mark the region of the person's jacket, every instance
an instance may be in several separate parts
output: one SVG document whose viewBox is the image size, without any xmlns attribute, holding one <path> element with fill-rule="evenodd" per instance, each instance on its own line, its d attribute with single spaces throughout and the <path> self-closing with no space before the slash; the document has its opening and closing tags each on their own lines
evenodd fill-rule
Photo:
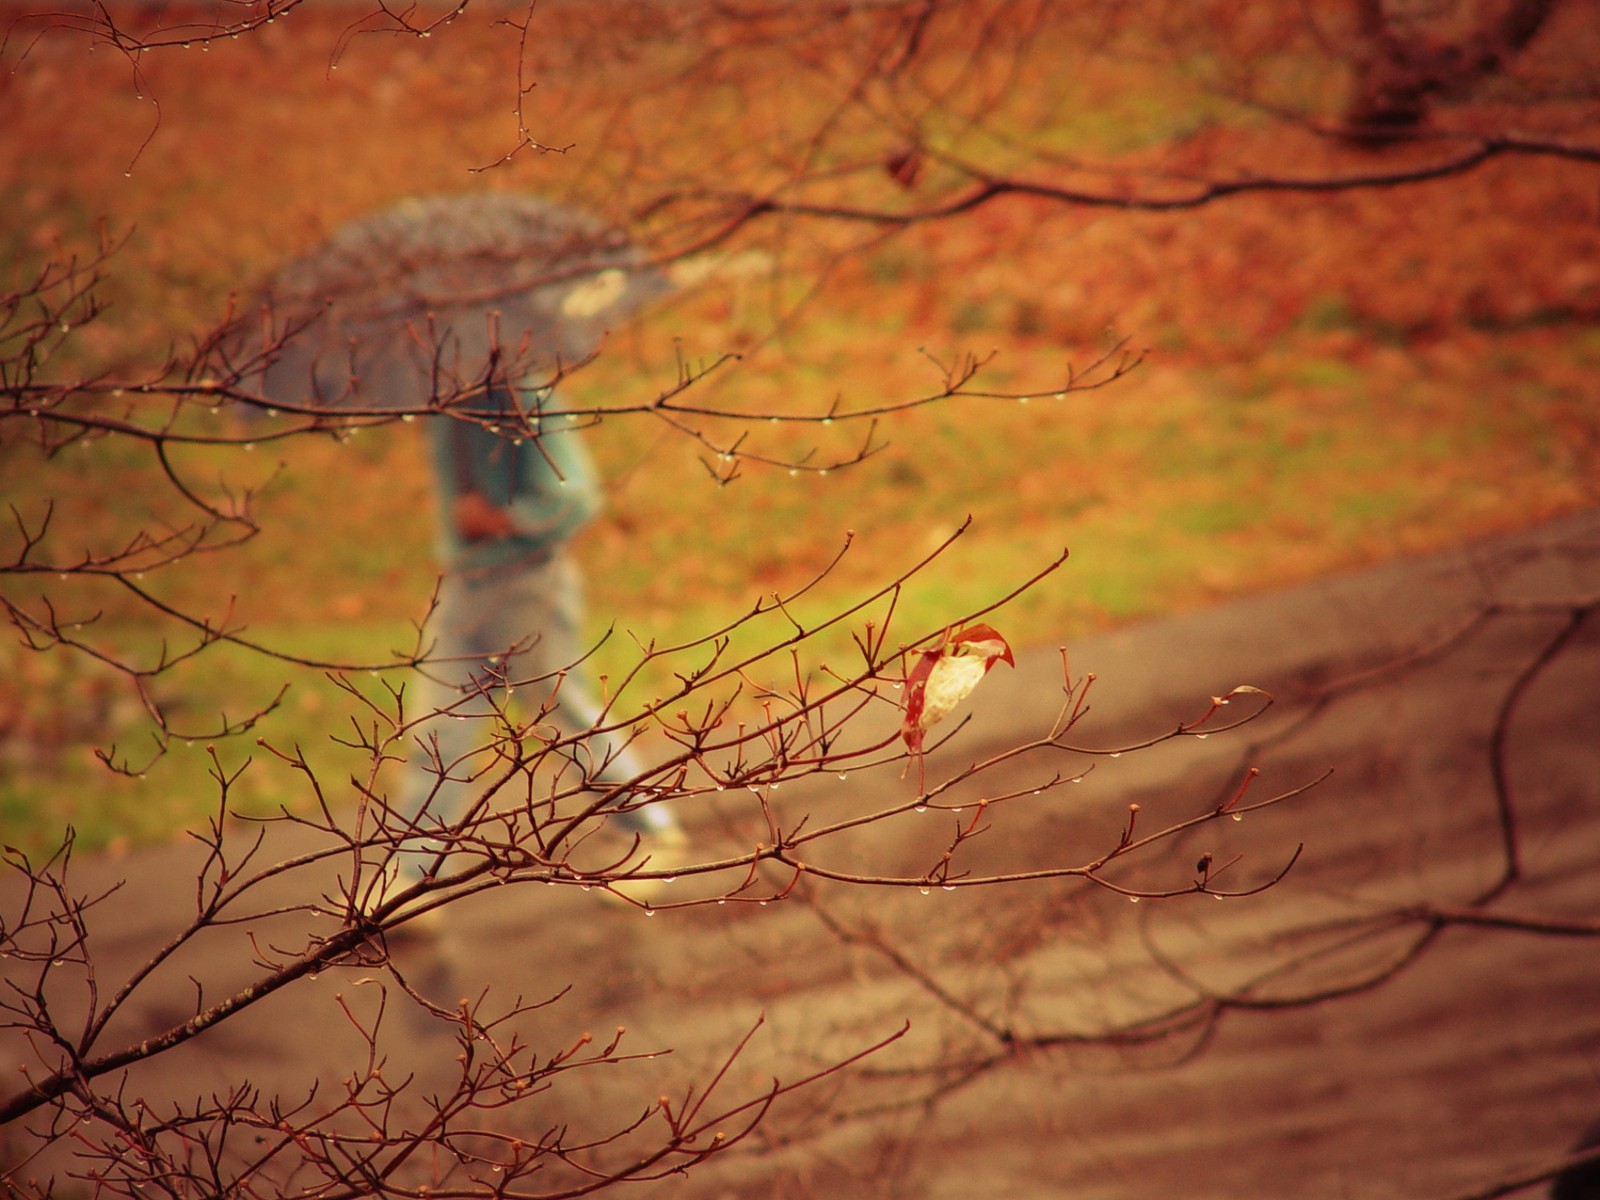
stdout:
<svg viewBox="0 0 1600 1200">
<path fill-rule="evenodd" d="M 527 437 L 520 420 L 495 428 L 444 414 L 427 419 L 440 503 L 440 560 L 447 569 L 458 570 L 543 561 L 600 512 L 602 502 L 594 466 L 570 417 L 537 417 L 541 409 L 559 408 L 548 390 L 523 388 L 516 395 L 521 412 L 532 420 L 539 436 Z M 457 497 L 474 490 L 508 513 L 516 532 L 510 536 L 468 542 L 457 532 L 453 515 Z M 477 413 L 490 408 L 512 414 L 510 394 L 493 393 L 487 403 L 474 401 L 462 406 Z"/>
</svg>

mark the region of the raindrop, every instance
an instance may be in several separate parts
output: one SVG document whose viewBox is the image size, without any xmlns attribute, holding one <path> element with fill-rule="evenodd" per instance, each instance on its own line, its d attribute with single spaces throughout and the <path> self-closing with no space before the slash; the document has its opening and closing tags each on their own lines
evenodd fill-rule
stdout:
<svg viewBox="0 0 1600 1200">
<path fill-rule="evenodd" d="M 1133 904 L 1138 904 L 1140 901 L 1140 897 L 1136 896 L 1129 896 L 1129 902 Z"/>
<path fill-rule="evenodd" d="M 1210 735 L 1207 733 L 1201 732 L 1203 733 L 1197 733 L 1194 735 L 1197 740 L 1204 740 Z"/>
<path fill-rule="evenodd" d="M 848 777 L 847 773 L 843 772 L 839 772 L 837 775 L 837 779 L 842 782 L 847 781 Z"/>
<path fill-rule="evenodd" d="M 412 413 L 406 413 L 401 418 L 402 422 L 407 423 L 413 423 L 416 418 L 416 414 Z"/>
<path fill-rule="evenodd" d="M 656 914 L 656 910 L 652 907 L 647 906 L 644 911 L 644 915 L 647 917 L 652 917 Z"/>
<path fill-rule="evenodd" d="M 760 907 L 766 907 L 769 902 L 767 899 L 762 899 L 758 902 Z"/>
<path fill-rule="evenodd" d="M 928 886 L 923 886 L 918 889 L 920 894 L 925 896 L 931 894 L 931 890 Z"/>
<path fill-rule="evenodd" d="M 1025 405 L 1029 403 L 1030 397 L 1024 395 L 1019 398 L 1019 404 Z"/>
<path fill-rule="evenodd" d="M 1219 901 L 1224 899 L 1224 895 L 1220 893 L 1216 893 L 1212 893 L 1213 898 Z"/>
<path fill-rule="evenodd" d="M 920 803 L 915 805 L 913 811 L 919 813 L 923 813 L 927 811 L 927 804 Z"/>
<path fill-rule="evenodd" d="M 788 471 L 788 475 L 791 477 L 797 477 L 799 473 L 798 468 L 790 468 Z"/>
<path fill-rule="evenodd" d="M 1243 813 L 1237 813 L 1232 814 L 1232 819 L 1237 822 L 1243 820 Z"/>
<path fill-rule="evenodd" d="M 719 906 L 727 904 L 726 897 L 717 899 L 717 903 Z"/>
<path fill-rule="evenodd" d="M 956 890 L 955 885 L 951 883 L 946 883 L 942 885 L 942 890 L 949 892 Z"/>
<path fill-rule="evenodd" d="M 1114 759 L 1119 758 L 1123 755 L 1121 751 L 1113 751 L 1109 753 L 1109 757 Z"/>
</svg>

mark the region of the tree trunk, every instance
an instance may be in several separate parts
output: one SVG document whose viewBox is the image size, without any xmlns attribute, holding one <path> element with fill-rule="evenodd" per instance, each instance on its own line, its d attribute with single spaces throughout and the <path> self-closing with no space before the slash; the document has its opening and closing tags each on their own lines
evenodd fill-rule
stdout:
<svg viewBox="0 0 1600 1200">
<path fill-rule="evenodd" d="M 1354 0 L 1359 34 L 1353 91 L 1345 116 L 1350 137 L 1364 143 L 1383 143 L 1410 136 L 1422 125 L 1434 100 L 1442 94 L 1458 93 L 1499 70 L 1534 38 L 1559 0 L 1502 0 L 1497 4 L 1486 4 L 1470 32 L 1454 41 L 1436 37 L 1407 22 L 1390 20 L 1382 0 Z"/>
</svg>

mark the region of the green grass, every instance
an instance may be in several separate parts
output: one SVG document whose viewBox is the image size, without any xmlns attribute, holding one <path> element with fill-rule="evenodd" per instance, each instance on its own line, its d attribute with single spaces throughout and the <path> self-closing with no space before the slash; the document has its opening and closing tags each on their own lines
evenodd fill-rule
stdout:
<svg viewBox="0 0 1600 1200">
<path fill-rule="evenodd" d="M 371 729 L 376 716 L 321 670 L 290 665 L 256 653 L 219 644 L 192 661 L 150 680 L 150 697 L 165 713 L 170 734 L 162 738 L 143 708 L 133 702 L 125 682 L 113 672 L 56 650 L 44 655 L 7 649 L 6 667 L 38 679 L 44 670 L 47 696 L 34 698 L 35 737 L 15 750 L 11 769 L 0 775 L 0 806 L 8 842 L 35 854 L 49 849 L 71 825 L 81 848 L 93 849 L 157 840 L 193 824 L 215 810 L 220 794 L 216 772 L 240 773 L 229 790 L 230 811 L 238 815 L 270 815 L 285 806 L 300 812 L 315 799 L 302 776 L 279 765 L 257 738 L 290 752 L 301 748 L 318 777 L 337 795 L 352 771 L 361 772 L 369 756 L 339 747 L 332 739 L 354 740 L 354 720 Z M 252 629 L 251 636 L 298 654 L 383 662 L 410 634 L 403 624 Z M 398 684 L 404 672 L 360 672 L 345 678 L 383 711 L 394 711 L 384 680 Z M 104 630 L 99 644 L 137 653 L 148 646 L 153 630 L 141 625 Z M 234 736 L 217 737 L 222 728 L 244 725 Z M 112 771 L 95 751 L 118 765 Z"/>
</svg>

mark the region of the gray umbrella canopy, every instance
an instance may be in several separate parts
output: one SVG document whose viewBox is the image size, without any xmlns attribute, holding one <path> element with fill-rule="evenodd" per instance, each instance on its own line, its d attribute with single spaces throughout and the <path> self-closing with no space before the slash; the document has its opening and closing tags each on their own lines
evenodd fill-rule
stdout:
<svg viewBox="0 0 1600 1200">
<path fill-rule="evenodd" d="M 318 249 L 285 265 L 270 281 L 264 294 L 278 325 L 303 326 L 252 382 L 271 403 L 365 410 L 419 409 L 489 380 L 516 380 L 581 360 L 596 351 L 606 330 L 672 288 L 623 235 L 580 213 L 535 196 L 496 193 L 412 199 L 344 226 Z"/>
</svg>

